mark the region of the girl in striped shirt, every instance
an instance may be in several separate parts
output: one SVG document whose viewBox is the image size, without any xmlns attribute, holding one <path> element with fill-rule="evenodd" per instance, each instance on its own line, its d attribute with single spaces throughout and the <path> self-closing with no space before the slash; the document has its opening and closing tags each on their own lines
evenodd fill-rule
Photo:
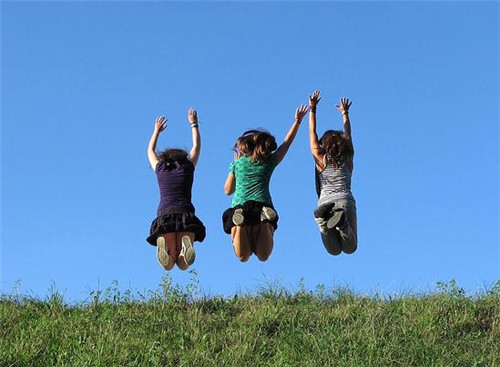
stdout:
<svg viewBox="0 0 500 367">
<path fill-rule="evenodd" d="M 351 177 L 354 166 L 353 161 L 354 152 L 349 115 L 349 109 L 352 103 L 346 98 L 341 98 L 337 109 L 342 113 L 344 131 L 327 130 L 319 140 L 316 131 L 316 109 L 320 99 L 320 93 L 317 89 L 309 98 L 310 105 L 309 124 L 310 148 L 315 161 L 316 188 L 318 196 L 318 206 L 314 212 L 315 219 L 319 227 L 323 243 L 327 251 L 333 255 L 338 255 L 342 252 L 349 254 L 353 253 L 357 247 L 357 230 L 356 203 L 351 190 Z"/>
</svg>

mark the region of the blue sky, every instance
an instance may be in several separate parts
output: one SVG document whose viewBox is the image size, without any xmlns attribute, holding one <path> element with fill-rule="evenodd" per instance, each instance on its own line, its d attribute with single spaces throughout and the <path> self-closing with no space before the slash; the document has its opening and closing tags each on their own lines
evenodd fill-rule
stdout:
<svg viewBox="0 0 500 367">
<path fill-rule="evenodd" d="M 500 268 L 498 200 L 499 42 L 499 4 L 494 2 L 64 2 L 3 2 L 1 6 L 1 173 L 0 292 L 11 292 L 18 280 L 22 291 L 44 296 L 52 283 L 70 299 L 85 299 L 91 291 L 108 287 L 115 279 L 122 289 L 142 290 L 156 288 L 165 272 L 156 261 L 154 248 L 145 242 L 159 199 L 154 174 L 148 167 L 146 149 L 156 115 L 167 115 L 170 125 L 160 138 L 159 146 L 191 147 L 187 111 L 191 105 L 199 111 L 203 147 L 192 194 L 197 213 L 207 227 L 207 239 L 197 247 L 196 271 L 202 287 L 207 293 L 229 295 L 239 291 L 252 291 L 275 281 L 294 288 L 302 278 L 306 287 L 347 285 L 359 292 L 394 292 L 433 289 L 437 282 L 453 280 L 472 291 L 499 280 Z M 221 225 L 221 214 L 232 201 L 222 193 L 235 138 L 246 128 L 265 127 L 281 142 L 291 125 L 295 109 L 315 89 L 321 89 L 323 98 L 318 108 L 318 131 L 341 127 L 341 119 L 334 106 L 341 95 L 352 99 L 351 117 L 356 151 L 352 190 L 357 200 L 359 248 L 355 255 L 332 257 L 324 250 L 312 213 L 316 202 L 312 158 L 309 153 L 307 127 L 304 123 L 288 155 L 272 176 L 271 193 L 280 217 L 273 255 L 265 264 L 255 258 L 240 264 Z M 174 282 L 184 286 L 192 275 L 176 270 L 170 273 Z"/>
</svg>

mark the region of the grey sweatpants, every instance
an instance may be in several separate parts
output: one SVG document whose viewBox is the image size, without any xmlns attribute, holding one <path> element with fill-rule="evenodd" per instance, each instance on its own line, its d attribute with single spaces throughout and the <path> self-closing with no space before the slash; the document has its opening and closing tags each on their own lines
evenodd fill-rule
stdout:
<svg viewBox="0 0 500 367">
<path fill-rule="evenodd" d="M 349 254 L 354 252 L 357 247 L 357 226 L 356 205 L 355 201 L 347 199 L 341 199 L 339 200 L 334 200 L 334 209 L 340 209 L 344 210 L 346 217 L 346 221 L 342 227 L 338 229 L 334 228 L 330 229 L 327 228 L 327 224 L 328 218 L 315 218 L 320 230 L 322 240 L 325 247 L 328 252 L 333 255 L 339 255 L 342 251 Z"/>
</svg>

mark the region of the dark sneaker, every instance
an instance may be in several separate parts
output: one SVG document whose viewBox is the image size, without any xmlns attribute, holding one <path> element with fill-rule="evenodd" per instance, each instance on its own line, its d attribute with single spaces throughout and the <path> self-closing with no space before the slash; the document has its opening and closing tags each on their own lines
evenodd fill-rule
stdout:
<svg viewBox="0 0 500 367">
<path fill-rule="evenodd" d="M 262 207 L 261 216 L 261 221 L 267 220 L 269 221 L 273 221 L 276 219 L 277 215 L 276 211 L 270 207 L 264 206 Z"/>
<path fill-rule="evenodd" d="M 327 224 L 327 228 L 330 229 L 340 226 L 343 224 L 345 215 L 343 210 L 334 210 L 330 218 L 328 219 Z"/>
<path fill-rule="evenodd" d="M 325 218 L 323 219 L 330 218 L 328 217 L 332 214 L 334 206 L 334 203 L 329 203 L 331 204 L 324 204 L 318 207 L 314 210 L 314 217 L 317 218 Z"/>
<path fill-rule="evenodd" d="M 170 261 L 170 256 L 169 256 L 167 247 L 166 242 L 164 237 L 158 237 L 156 241 L 157 247 L 157 258 L 161 266 L 166 269 L 169 265 Z"/>
<path fill-rule="evenodd" d="M 241 226 L 243 224 L 244 220 L 243 209 L 239 208 L 234 211 L 232 218 L 233 223 L 237 226 Z"/>
<path fill-rule="evenodd" d="M 179 256 L 183 256 L 185 261 L 188 265 L 192 265 L 194 263 L 196 255 L 194 249 L 193 245 L 189 236 L 185 235 L 186 236 L 183 236 L 181 240 L 182 244 L 181 252 Z"/>
</svg>

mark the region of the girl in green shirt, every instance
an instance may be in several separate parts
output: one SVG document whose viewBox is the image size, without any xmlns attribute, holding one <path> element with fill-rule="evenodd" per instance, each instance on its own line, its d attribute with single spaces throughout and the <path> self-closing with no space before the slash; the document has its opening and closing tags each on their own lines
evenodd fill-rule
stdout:
<svg viewBox="0 0 500 367">
<path fill-rule="evenodd" d="M 276 166 L 282 161 L 295 137 L 303 117 L 307 114 L 308 108 L 305 104 L 296 109 L 294 122 L 283 143 L 278 147 L 274 137 L 267 132 L 259 130 L 251 130 L 247 131 L 237 139 L 235 146 L 235 160 L 230 164 L 228 176 L 225 183 L 224 190 L 227 195 L 234 194 L 231 207 L 223 213 L 223 221 L 224 231 L 231 235 L 234 251 L 241 262 L 246 262 L 253 253 L 262 261 L 266 261 L 272 252 L 273 246 L 273 234 L 277 227 L 278 215 L 274 208 L 269 190 L 269 184 L 271 176 Z"/>
</svg>

